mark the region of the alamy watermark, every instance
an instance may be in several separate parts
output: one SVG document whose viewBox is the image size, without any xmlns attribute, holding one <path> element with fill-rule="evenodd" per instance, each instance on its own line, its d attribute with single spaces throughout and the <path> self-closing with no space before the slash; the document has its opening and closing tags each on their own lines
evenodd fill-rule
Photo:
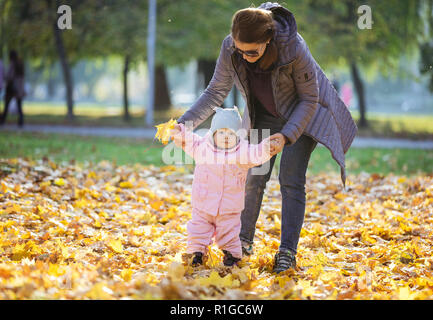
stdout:
<svg viewBox="0 0 433 320">
<path fill-rule="evenodd" d="M 362 5 L 358 7 L 357 13 L 361 15 L 358 19 L 357 24 L 358 28 L 362 30 L 367 29 L 372 29 L 373 20 L 372 19 L 372 11 L 370 6 L 366 5 Z"/>
<path fill-rule="evenodd" d="M 213 148 L 209 148 L 206 144 L 213 143 L 212 137 L 208 136 L 209 129 L 200 129 L 193 132 L 193 121 L 186 121 L 183 139 L 184 144 L 181 149 L 173 140 L 163 148 L 162 155 L 162 161 L 167 165 L 193 164 L 193 158 L 197 164 L 207 164 L 211 165 L 228 164 L 236 164 L 246 168 L 251 168 L 251 175 L 263 175 L 268 173 L 270 168 L 270 161 L 265 159 L 270 157 L 270 143 L 260 143 L 270 136 L 270 129 L 250 129 L 250 138 L 248 143 L 240 143 L 237 149 L 227 152 L 223 150 L 219 152 L 214 152 Z M 247 130 L 242 128 L 236 132 L 240 140 L 246 138 L 247 134 Z M 189 157 L 183 157 L 182 148 Z M 259 144 L 259 134 L 261 134 L 262 138 Z"/>
<path fill-rule="evenodd" d="M 372 17 L 372 11 L 370 5 L 362 5 L 358 7 L 357 12 L 360 16 L 357 21 L 357 25 L 359 29 L 372 29 L 373 22 Z M 57 24 L 58 28 L 62 30 L 67 29 L 72 29 L 72 8 L 68 5 L 62 5 L 57 8 L 57 13 L 62 15 L 57 19 Z"/>
<path fill-rule="evenodd" d="M 62 15 L 58 18 L 57 23 L 58 28 L 62 30 L 67 29 L 72 29 L 72 10 L 70 6 L 68 5 L 62 5 L 58 7 L 57 12 L 57 13 Z"/>
</svg>

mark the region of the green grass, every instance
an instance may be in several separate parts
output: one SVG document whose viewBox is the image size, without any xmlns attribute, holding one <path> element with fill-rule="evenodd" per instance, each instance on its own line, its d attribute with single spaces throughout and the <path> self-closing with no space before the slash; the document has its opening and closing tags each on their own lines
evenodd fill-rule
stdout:
<svg viewBox="0 0 433 320">
<path fill-rule="evenodd" d="M 57 163 L 74 159 L 78 163 L 96 163 L 103 160 L 107 160 L 112 161 L 120 165 L 136 163 L 147 164 L 162 165 L 161 154 L 163 146 L 157 141 L 142 139 L 109 138 L 101 137 L 85 137 L 73 135 L 56 135 L 37 133 L 28 133 L 24 132 L 18 133 L 6 131 L 0 134 L 0 158 L 7 158 L 26 157 L 30 159 L 40 159 L 46 157 Z"/>
<path fill-rule="evenodd" d="M 105 106 L 101 106 L 93 104 L 79 104 L 74 107 L 74 112 L 75 120 L 70 123 L 66 117 L 67 109 L 64 105 L 53 103 L 23 102 L 23 109 L 25 124 L 71 125 L 76 126 L 96 126 L 103 127 L 107 126 L 122 127 L 147 127 L 146 122 L 144 108 L 143 106 L 131 105 L 129 110 L 130 118 L 129 122 L 125 121 L 123 117 L 123 109 L 119 106 L 109 105 Z M 155 124 L 162 123 L 172 118 L 177 119 L 187 110 L 184 108 L 173 108 L 168 111 L 154 111 L 154 120 Z M 18 115 L 8 115 L 6 123 L 13 124 L 17 123 Z"/>
<path fill-rule="evenodd" d="M 58 103 L 47 103 L 25 102 L 23 105 L 25 117 L 25 122 L 29 124 L 54 124 L 58 125 L 63 124 L 78 126 L 104 126 L 127 127 L 146 127 L 144 106 L 134 105 L 130 106 L 131 121 L 127 122 L 123 119 L 121 107 L 115 105 L 101 106 L 93 104 L 77 104 L 74 109 L 74 113 L 76 117 L 75 121 L 71 123 L 66 120 L 66 107 Z M 358 136 L 381 137 L 394 137 L 416 139 L 433 139 L 433 115 L 413 115 L 407 114 L 393 115 L 369 112 L 367 118 L 369 124 L 368 128 L 359 128 Z M 165 122 L 171 118 L 176 119 L 184 113 L 187 108 L 173 108 L 169 111 L 156 111 L 154 115 L 154 120 L 155 124 Z M 17 123 L 17 115 L 12 115 L 7 118 L 7 123 Z M 359 114 L 357 110 L 350 110 L 354 119 L 358 124 Z M 211 119 L 207 119 L 200 127 L 209 126 Z"/>
<path fill-rule="evenodd" d="M 346 169 L 348 174 L 358 174 L 363 171 L 370 173 L 376 173 L 387 174 L 392 173 L 400 175 L 415 175 L 433 172 L 433 150 L 411 149 L 358 148 L 350 148 L 346 154 Z M 339 166 L 332 158 L 330 151 L 324 147 L 314 149 L 309 166 L 309 170 L 312 174 L 320 172 L 340 172 Z"/>
<path fill-rule="evenodd" d="M 359 128 L 357 136 L 372 137 L 382 136 L 381 137 L 417 139 L 433 139 L 433 115 L 394 114 L 396 115 L 377 113 L 367 113 L 368 128 Z M 358 125 L 359 116 L 359 112 L 355 111 L 351 115 Z"/>
<path fill-rule="evenodd" d="M 23 157 L 31 159 L 41 159 L 46 157 L 57 163 L 64 161 L 68 162 L 73 159 L 78 163 L 97 163 L 103 160 L 112 161 L 119 165 L 132 165 L 136 163 L 159 166 L 166 165 L 162 160 L 163 145 L 157 141 L 141 139 L 122 138 L 85 137 L 70 135 L 32 134 L 34 133 L 3 131 L 0 136 L 0 159 Z M 361 172 L 388 174 L 389 173 L 411 175 L 433 172 L 433 150 L 361 148 L 350 148 L 346 156 L 347 174 L 357 174 Z M 309 164 L 308 174 L 315 174 L 323 172 L 339 172 L 339 167 L 332 157 L 328 149 L 324 147 L 316 147 L 312 154 Z M 275 170 L 279 169 L 280 152 L 275 165 Z M 186 165 L 189 169 L 193 169 L 193 165 Z"/>
</svg>

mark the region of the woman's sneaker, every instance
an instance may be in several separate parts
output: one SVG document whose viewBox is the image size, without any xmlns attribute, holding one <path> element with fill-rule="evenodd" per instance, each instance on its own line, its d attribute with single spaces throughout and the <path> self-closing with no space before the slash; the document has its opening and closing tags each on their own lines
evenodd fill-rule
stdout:
<svg viewBox="0 0 433 320">
<path fill-rule="evenodd" d="M 248 256 L 252 255 L 254 253 L 253 248 L 253 244 L 251 244 L 241 240 L 242 250 L 243 255 Z"/>
<path fill-rule="evenodd" d="M 223 262 L 225 266 L 232 266 L 238 262 L 242 260 L 239 258 L 234 257 L 231 253 L 225 250 L 223 250 L 224 255 Z"/>
<path fill-rule="evenodd" d="M 194 252 L 194 254 L 193 259 L 191 264 L 195 267 L 203 264 L 203 253 L 201 252 Z"/>
<path fill-rule="evenodd" d="M 277 274 L 286 270 L 291 269 L 295 269 L 296 267 L 296 258 L 294 254 L 288 250 L 284 252 L 280 251 L 278 251 L 275 255 L 275 259 L 274 263 L 273 272 L 277 273 Z"/>
</svg>

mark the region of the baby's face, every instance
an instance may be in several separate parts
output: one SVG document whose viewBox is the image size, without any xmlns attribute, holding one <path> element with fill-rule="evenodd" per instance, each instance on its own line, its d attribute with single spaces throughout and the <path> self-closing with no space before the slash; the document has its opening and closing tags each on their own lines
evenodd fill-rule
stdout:
<svg viewBox="0 0 433 320">
<path fill-rule="evenodd" d="M 227 128 L 223 128 L 221 129 L 217 129 L 214 133 L 213 138 L 214 136 L 214 141 L 216 146 L 221 149 L 229 149 L 237 145 L 237 138 L 238 138 L 236 134 L 233 130 Z"/>
</svg>

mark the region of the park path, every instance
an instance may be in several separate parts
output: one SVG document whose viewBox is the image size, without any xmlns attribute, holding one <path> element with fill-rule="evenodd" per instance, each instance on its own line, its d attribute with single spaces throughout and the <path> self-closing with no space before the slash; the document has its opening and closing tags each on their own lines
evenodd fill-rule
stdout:
<svg viewBox="0 0 433 320">
<path fill-rule="evenodd" d="M 5 130 L 10 131 L 33 132 L 69 134 L 88 136 L 119 137 L 142 138 L 148 138 L 152 139 L 155 136 L 156 128 L 127 128 L 105 127 L 84 127 L 57 125 L 41 125 L 27 124 L 20 128 L 16 125 L 6 124 L 8 125 L 0 126 L 0 132 Z M 398 148 L 421 149 L 433 149 L 433 140 L 416 140 L 387 138 L 364 137 L 356 136 L 351 146 L 361 148 L 371 147 L 384 148 Z M 324 145 L 318 144 L 319 147 Z"/>
</svg>

